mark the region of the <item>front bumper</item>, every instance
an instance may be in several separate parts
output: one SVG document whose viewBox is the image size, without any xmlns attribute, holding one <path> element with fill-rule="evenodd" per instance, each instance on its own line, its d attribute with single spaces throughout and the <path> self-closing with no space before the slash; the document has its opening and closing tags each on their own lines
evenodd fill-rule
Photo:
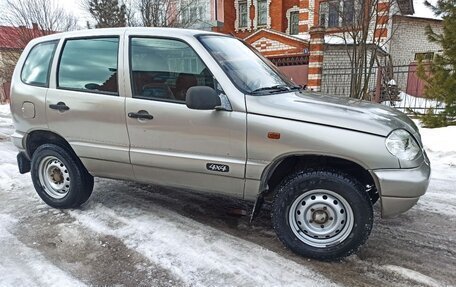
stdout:
<svg viewBox="0 0 456 287">
<path fill-rule="evenodd" d="M 380 196 L 381 202 L 382 217 L 390 217 L 405 212 L 415 205 L 419 198 L 421 196 L 425 193 L 429 185 L 431 170 L 430 165 L 428 161 L 424 161 L 419 167 L 410 169 L 395 169 L 373 170 L 373 174 L 375 175 Z"/>
</svg>

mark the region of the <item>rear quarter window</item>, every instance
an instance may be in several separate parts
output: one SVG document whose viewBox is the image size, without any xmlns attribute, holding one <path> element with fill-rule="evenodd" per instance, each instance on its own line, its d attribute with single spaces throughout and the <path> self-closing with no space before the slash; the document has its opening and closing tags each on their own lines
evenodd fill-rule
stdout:
<svg viewBox="0 0 456 287">
<path fill-rule="evenodd" d="M 58 41 L 53 41 L 47 42 L 40 43 L 34 46 L 29 53 L 24 63 L 21 73 L 21 80 L 25 83 L 31 85 L 44 87 L 48 87 L 49 81 L 49 74 L 52 61 Z"/>
</svg>

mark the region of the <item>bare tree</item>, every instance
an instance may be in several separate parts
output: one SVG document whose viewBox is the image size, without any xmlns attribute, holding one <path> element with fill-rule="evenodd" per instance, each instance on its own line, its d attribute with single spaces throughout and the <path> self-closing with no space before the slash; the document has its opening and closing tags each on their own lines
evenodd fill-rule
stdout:
<svg viewBox="0 0 456 287">
<path fill-rule="evenodd" d="M 9 27 L 9 32 L 0 34 L 0 42 L 6 44 L 0 51 L 0 85 L 10 80 L 16 63 L 20 54 L 29 41 L 37 37 L 46 35 L 58 32 L 72 30 L 77 28 L 77 19 L 58 5 L 57 1 L 51 0 L 5 0 L 1 8 L 2 12 L 0 15 L 0 22 Z"/>
<path fill-rule="evenodd" d="M 346 51 L 351 70 L 350 97 L 367 99 L 369 96 L 369 84 L 371 80 L 374 68 L 380 65 L 385 66 L 385 61 L 388 62 L 388 57 L 380 59 L 380 54 L 387 54 L 381 52 L 388 44 L 394 32 L 387 27 L 395 13 L 399 13 L 399 8 L 396 0 L 354 0 L 332 1 L 331 0 L 320 6 L 319 16 L 321 25 L 331 28 L 331 36 L 341 39 Z M 392 80 L 392 71 L 387 69 L 384 74 L 386 80 L 389 76 Z"/>
</svg>

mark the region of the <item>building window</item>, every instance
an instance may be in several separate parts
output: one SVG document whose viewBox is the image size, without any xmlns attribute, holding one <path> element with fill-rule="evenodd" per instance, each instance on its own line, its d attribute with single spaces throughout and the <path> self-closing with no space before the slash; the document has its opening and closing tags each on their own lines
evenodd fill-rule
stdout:
<svg viewBox="0 0 456 287">
<path fill-rule="evenodd" d="M 245 2 L 241 3 L 239 3 L 239 26 L 240 28 L 244 28 L 247 27 L 247 22 L 248 17 L 247 8 L 247 3 Z"/>
<path fill-rule="evenodd" d="M 422 60 L 433 60 L 434 56 L 434 52 L 426 52 L 424 53 L 415 53 L 415 57 L 413 58 L 417 61 Z"/>
<path fill-rule="evenodd" d="M 320 25 L 328 28 L 349 26 L 354 24 L 356 20 L 356 14 L 355 16 L 356 8 L 356 4 L 355 0 L 340 0 L 335 1 L 328 1 L 320 3 L 320 9 L 319 13 L 320 19 Z"/>
<path fill-rule="evenodd" d="M 257 15 L 258 26 L 263 26 L 267 25 L 267 0 L 258 0 L 258 5 L 257 9 L 258 11 Z"/>
<path fill-rule="evenodd" d="M 290 13 L 289 23 L 290 27 L 289 26 L 290 35 L 295 35 L 299 33 L 299 11 L 294 11 Z"/>
<path fill-rule="evenodd" d="M 354 23 L 355 15 L 355 5 L 354 0 L 344 0 L 343 3 L 343 18 L 342 18 L 344 26 L 348 26 L 353 24 Z"/>
</svg>

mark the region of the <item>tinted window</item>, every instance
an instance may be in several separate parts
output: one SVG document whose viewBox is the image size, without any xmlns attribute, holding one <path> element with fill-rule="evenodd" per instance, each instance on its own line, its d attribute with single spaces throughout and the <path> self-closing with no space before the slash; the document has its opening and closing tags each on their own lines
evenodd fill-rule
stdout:
<svg viewBox="0 0 456 287">
<path fill-rule="evenodd" d="M 22 70 L 21 77 L 22 81 L 27 84 L 40 86 L 47 87 L 49 79 L 49 72 L 51 64 L 57 43 L 57 41 L 52 41 L 38 44 L 32 48 L 25 62 Z"/>
<path fill-rule="evenodd" d="M 119 38 L 112 38 L 101 38 L 83 39 L 67 40 L 61 56 L 58 77 L 58 87 L 60 88 L 107 93 L 118 93 L 117 77 L 118 55 L 118 50 Z"/>
<path fill-rule="evenodd" d="M 133 96 L 138 98 L 151 99 L 158 99 L 183 102 L 185 101 L 186 90 L 193 86 L 207 86 L 214 87 L 214 82 L 212 74 L 191 47 L 185 43 L 180 41 L 167 39 L 141 38 L 132 38 L 130 41 L 130 59 Z"/>
</svg>

